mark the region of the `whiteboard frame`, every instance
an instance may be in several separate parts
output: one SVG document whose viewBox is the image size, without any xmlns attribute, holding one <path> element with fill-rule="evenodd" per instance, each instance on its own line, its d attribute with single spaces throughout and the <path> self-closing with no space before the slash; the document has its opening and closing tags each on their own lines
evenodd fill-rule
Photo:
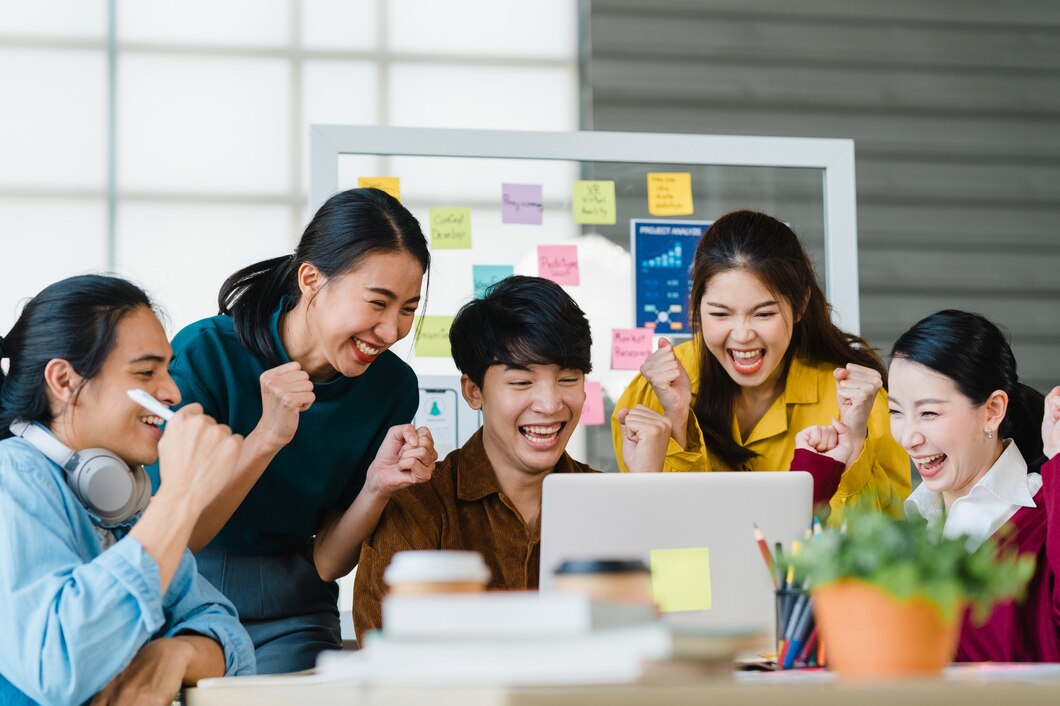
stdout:
<svg viewBox="0 0 1060 706">
<path fill-rule="evenodd" d="M 543 132 L 327 125 L 315 124 L 309 127 L 309 213 L 314 213 L 338 188 L 339 155 L 413 156 L 558 160 L 581 162 L 603 162 L 793 168 L 822 169 L 826 292 L 838 324 L 846 331 L 860 335 L 854 140 L 844 139 L 611 132 Z"/>
</svg>

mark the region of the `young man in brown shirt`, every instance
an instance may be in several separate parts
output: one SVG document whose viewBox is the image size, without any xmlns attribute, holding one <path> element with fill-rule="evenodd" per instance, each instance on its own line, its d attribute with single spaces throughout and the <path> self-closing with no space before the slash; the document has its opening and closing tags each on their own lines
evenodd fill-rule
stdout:
<svg viewBox="0 0 1060 706">
<path fill-rule="evenodd" d="M 540 546 L 540 513 L 542 482 L 549 473 L 593 472 L 564 452 L 567 442 L 578 423 L 585 400 L 585 375 L 591 371 L 591 332 L 583 311 L 558 284 L 536 277 L 512 276 L 491 287 L 484 298 L 467 303 L 458 313 L 450 329 L 451 352 L 461 375 L 462 394 L 471 407 L 482 411 L 484 425 L 468 442 L 438 463 L 430 481 L 394 493 L 373 535 L 362 545 L 354 592 L 354 621 L 359 642 L 367 631 L 381 628 L 381 600 L 386 590 L 382 575 L 395 552 L 418 549 L 454 549 L 479 551 L 492 572 L 489 589 L 534 589 L 538 584 Z M 660 471 L 671 431 L 667 418 L 640 405 L 623 413 L 626 448 L 622 451 L 631 471 Z"/>
</svg>

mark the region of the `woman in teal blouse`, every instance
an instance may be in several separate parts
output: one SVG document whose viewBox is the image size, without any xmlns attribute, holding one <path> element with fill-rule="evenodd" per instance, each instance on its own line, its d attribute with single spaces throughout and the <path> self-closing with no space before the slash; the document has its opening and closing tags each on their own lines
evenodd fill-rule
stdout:
<svg viewBox="0 0 1060 706">
<path fill-rule="evenodd" d="M 324 204 L 307 227 L 294 254 L 258 263 L 231 275 L 219 293 L 220 315 L 188 325 L 173 339 L 174 359 L 169 369 L 185 401 L 201 403 L 206 412 L 247 438 L 234 480 L 198 523 L 190 543 L 204 575 L 232 601 L 255 643 L 259 674 L 312 668 L 320 650 L 341 647 L 335 579 L 353 570 L 362 540 L 371 533 L 390 495 L 397 489 L 429 479 L 437 456 L 428 430 L 410 425 L 418 404 L 417 376 L 389 348 L 410 333 L 430 260 L 426 242 L 416 219 L 394 198 L 376 189 L 354 189 L 335 195 Z"/>
</svg>

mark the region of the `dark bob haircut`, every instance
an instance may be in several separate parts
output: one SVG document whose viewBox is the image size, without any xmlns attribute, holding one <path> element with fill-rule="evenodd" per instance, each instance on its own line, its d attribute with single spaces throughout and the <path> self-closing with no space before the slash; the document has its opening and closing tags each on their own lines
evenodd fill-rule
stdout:
<svg viewBox="0 0 1060 706">
<path fill-rule="evenodd" d="M 497 364 L 517 369 L 535 365 L 557 364 L 560 368 L 591 373 L 591 329 L 584 313 L 573 299 L 557 284 L 544 278 L 515 275 L 506 278 L 488 288 L 484 297 L 470 302 L 462 307 L 455 318 L 449 332 L 452 356 L 459 370 L 481 388 L 487 368 Z"/>
</svg>

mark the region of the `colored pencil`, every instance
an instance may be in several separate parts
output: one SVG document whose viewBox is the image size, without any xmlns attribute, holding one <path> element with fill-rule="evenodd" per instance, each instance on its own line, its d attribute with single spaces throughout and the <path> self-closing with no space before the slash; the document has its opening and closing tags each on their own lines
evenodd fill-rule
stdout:
<svg viewBox="0 0 1060 706">
<path fill-rule="evenodd" d="M 757 524 L 753 522 L 753 533 L 757 544 L 765 562 L 775 589 L 779 588 L 773 559 L 763 534 Z"/>
</svg>

